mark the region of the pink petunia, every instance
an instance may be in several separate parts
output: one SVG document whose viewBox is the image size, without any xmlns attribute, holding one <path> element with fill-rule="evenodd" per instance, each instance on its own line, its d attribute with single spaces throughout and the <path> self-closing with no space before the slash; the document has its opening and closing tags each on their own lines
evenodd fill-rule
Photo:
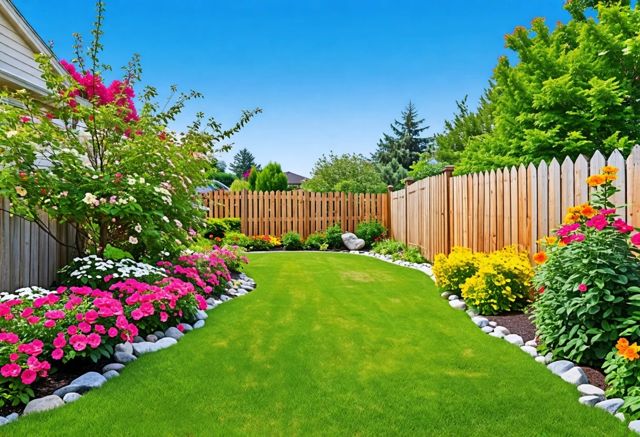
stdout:
<svg viewBox="0 0 640 437">
<path fill-rule="evenodd" d="M 3 377 L 7 378 L 11 377 L 15 377 L 19 376 L 22 370 L 21 366 L 20 365 L 11 363 L 13 364 L 6 364 L 0 368 L 0 373 Z"/>
<path fill-rule="evenodd" d="M 46 318 L 55 320 L 62 319 L 65 317 L 65 312 L 61 310 L 50 310 L 45 313 Z"/>
<path fill-rule="evenodd" d="M 602 214 L 597 214 L 586 222 L 585 225 L 589 227 L 592 227 L 596 229 L 601 231 L 602 230 L 608 225 L 608 222 L 606 218 L 607 217 Z"/>
<path fill-rule="evenodd" d="M 612 224 L 612 225 L 618 232 L 623 233 L 629 233 L 633 231 L 635 227 L 631 226 L 622 219 L 618 218 Z"/>
<path fill-rule="evenodd" d="M 22 371 L 21 379 L 22 383 L 28 385 L 34 382 L 37 376 L 36 372 L 30 369 L 26 369 L 23 373 Z"/>
<path fill-rule="evenodd" d="M 579 229 L 580 225 L 579 223 L 573 223 L 575 224 L 570 224 L 561 226 L 556 233 L 558 236 L 563 237 L 561 236 L 566 236 L 570 233 L 578 229 Z"/>
<path fill-rule="evenodd" d="M 53 346 L 56 348 L 63 348 L 66 344 L 66 339 L 62 336 L 58 335 L 53 341 Z"/>
<path fill-rule="evenodd" d="M 160 321 L 164 323 L 165 322 L 168 320 L 168 314 L 166 312 L 162 311 L 160 314 Z"/>
<path fill-rule="evenodd" d="M 136 309 L 132 311 L 131 316 L 134 320 L 139 320 L 143 318 L 144 317 L 144 313 L 139 309 Z"/>
<path fill-rule="evenodd" d="M 582 293 L 586 292 L 588 289 L 587 285 L 583 283 L 582 283 L 578 285 L 578 290 Z"/>
<path fill-rule="evenodd" d="M 632 236 L 631 235 L 630 242 L 633 244 L 637 246 L 640 246 L 640 232 L 638 233 L 637 233 Z"/>
<path fill-rule="evenodd" d="M 102 339 L 101 339 L 100 335 L 99 335 L 95 333 L 92 333 L 87 336 L 87 343 L 90 347 L 94 349 L 98 347 L 101 343 Z"/>
<path fill-rule="evenodd" d="M 50 329 L 56 326 L 56 321 L 54 320 L 48 319 L 44 322 L 43 326 L 46 328 Z"/>
<path fill-rule="evenodd" d="M 15 353 L 11 353 L 9 356 L 10 361 L 12 362 L 16 362 L 20 358 L 19 354 Z"/>
<path fill-rule="evenodd" d="M 61 349 L 54 349 L 54 350 L 51 355 L 51 357 L 55 360 L 61 360 L 64 355 L 64 351 Z"/>
</svg>

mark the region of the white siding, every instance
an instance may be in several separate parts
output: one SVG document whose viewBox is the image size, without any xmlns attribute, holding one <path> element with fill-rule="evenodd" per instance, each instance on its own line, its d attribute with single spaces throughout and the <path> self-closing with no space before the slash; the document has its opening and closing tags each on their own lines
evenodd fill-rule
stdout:
<svg viewBox="0 0 640 437">
<path fill-rule="evenodd" d="M 24 38 L 16 32 L 16 30 L 0 10 L 0 69 L 7 73 L 31 84 L 39 88 L 44 88 L 45 84 L 41 77 L 41 73 L 34 59 L 34 53 Z"/>
</svg>

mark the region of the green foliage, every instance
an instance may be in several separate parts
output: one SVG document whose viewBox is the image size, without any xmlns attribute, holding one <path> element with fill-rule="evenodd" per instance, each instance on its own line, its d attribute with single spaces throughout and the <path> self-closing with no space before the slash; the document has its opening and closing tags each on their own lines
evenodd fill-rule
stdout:
<svg viewBox="0 0 640 437">
<path fill-rule="evenodd" d="M 360 238 L 365 241 L 366 247 L 370 247 L 376 242 L 382 239 L 386 235 L 387 229 L 383 224 L 376 220 L 369 220 L 361 222 L 357 225 L 355 234 Z"/>
<path fill-rule="evenodd" d="M 519 252 L 516 247 L 508 247 L 501 250 L 495 251 L 482 257 L 477 272 L 460 286 L 462 296 L 468 305 L 478 310 L 481 314 L 490 315 L 522 310 L 529 304 L 531 297 L 531 280 L 534 272 L 527 252 Z"/>
<path fill-rule="evenodd" d="M 378 170 L 385 184 L 392 186 L 395 190 L 402 188 L 404 185 L 404 180 L 408 177 L 408 172 L 394 157 L 391 161 L 385 164 L 378 164 Z"/>
<path fill-rule="evenodd" d="M 212 174 L 210 179 L 220 182 L 228 187 L 230 187 L 237 178 L 234 174 L 227 173 L 221 172 L 216 172 Z"/>
<path fill-rule="evenodd" d="M 223 238 L 227 232 L 240 232 L 241 224 L 241 218 L 210 218 L 206 220 L 204 229 L 202 233 L 205 238 L 210 239 Z"/>
<path fill-rule="evenodd" d="M 234 155 L 232 163 L 229 166 L 230 171 L 234 173 L 237 178 L 244 178 L 245 173 L 256 167 L 255 156 L 246 148 L 241 149 Z"/>
<path fill-rule="evenodd" d="M 238 246 L 243 248 L 248 249 L 252 246 L 252 239 L 244 234 L 240 232 L 227 232 L 223 240 L 223 244 L 233 246 Z"/>
<path fill-rule="evenodd" d="M 288 183 L 286 175 L 282 171 L 280 164 L 271 161 L 263 170 L 258 173 L 255 184 L 255 191 L 285 191 L 288 187 Z"/>
<path fill-rule="evenodd" d="M 593 192 L 591 197 L 595 204 L 571 208 L 567 218 L 573 223 L 564 225 L 556 232 L 556 237 L 548 240 L 546 254 L 538 253 L 534 259 L 543 263 L 537 268 L 534 282 L 540 293 L 534 303 L 534 320 L 544 346 L 553 352 L 554 356 L 589 365 L 599 365 L 611 349 L 612 344 L 621 336 L 640 337 L 640 259 L 637 255 L 638 249 L 629 243 L 629 226 L 610 210 L 593 215 L 595 211 L 610 207 L 609 197 L 617 191 L 610 180 Z"/>
<path fill-rule="evenodd" d="M 325 236 L 327 245 L 329 249 L 337 250 L 343 248 L 344 244 L 343 245 L 342 234 L 343 232 L 339 223 L 329 226 L 325 231 Z"/>
<path fill-rule="evenodd" d="M 291 231 L 286 233 L 282 237 L 282 245 L 285 250 L 301 250 L 303 247 L 303 243 L 300 235 L 296 232 Z"/>
<path fill-rule="evenodd" d="M 585 9 L 595 5 L 592 0 L 577 0 L 566 3 L 574 18 L 565 25 L 559 24 L 552 32 L 542 19 L 534 20 L 529 30 L 519 26 L 506 39 L 506 46 L 517 54 L 518 62 L 513 66 L 507 57 L 501 57 L 494 71 L 493 83 L 487 97 L 492 113 L 493 129 L 468 139 L 457 168 L 459 174 L 516 164 L 583 154 L 589 156 L 597 149 L 607 154 L 617 148 L 627 154 L 632 145 L 640 141 L 640 89 L 637 85 L 637 67 L 640 63 L 640 8 L 629 6 L 629 2 L 609 1 L 596 5 L 597 18 L 585 18 L 592 13 Z"/>
<path fill-rule="evenodd" d="M 114 260 L 120 260 L 128 258 L 133 258 L 132 254 L 126 251 L 113 246 L 108 244 L 104 251 L 103 255 L 105 259 Z"/>
<path fill-rule="evenodd" d="M 304 249 L 309 250 L 325 250 L 328 246 L 326 235 L 322 232 L 316 232 L 309 235 L 304 243 Z"/>
<path fill-rule="evenodd" d="M 408 247 L 403 243 L 390 239 L 386 239 L 374 243 L 372 247 L 372 252 L 384 255 L 388 255 L 392 257 L 393 260 L 400 260 L 413 263 L 424 263 L 425 261 L 418 248 L 412 247 Z"/>
<path fill-rule="evenodd" d="M 252 190 L 256 190 L 256 183 L 259 172 L 259 168 L 254 166 L 250 170 L 249 177 L 248 175 L 247 181 L 249 184 L 249 189 Z"/>
<path fill-rule="evenodd" d="M 462 286 L 466 281 L 477 273 L 480 263 L 480 256 L 472 252 L 470 249 L 462 247 L 454 247 L 448 256 L 444 254 L 436 254 L 433 270 L 437 284 L 440 288 L 453 294 L 460 295 Z"/>
<path fill-rule="evenodd" d="M 395 120 L 390 126 L 392 134 L 383 134 L 383 138 L 379 140 L 376 152 L 373 155 L 373 159 L 378 165 L 385 166 L 395 160 L 404 170 L 408 171 L 411 165 L 418 160 L 420 154 L 431 150 L 433 143 L 433 137 L 421 137 L 420 135 L 430 127 L 423 126 L 424 120 L 419 118 L 417 110 L 411 101 L 401 113 L 401 120 Z"/>
<path fill-rule="evenodd" d="M 420 155 L 420 159 L 418 161 L 411 165 L 411 170 L 407 175 L 415 180 L 418 180 L 437 175 L 441 174 L 444 170 L 446 164 L 434 161 L 432 157 L 425 153 L 425 154 Z"/>
<path fill-rule="evenodd" d="M 233 181 L 233 182 L 230 186 L 230 191 L 235 192 L 241 191 L 245 190 L 250 191 L 251 189 L 250 183 L 248 181 L 241 179 L 237 179 Z"/>
<path fill-rule="evenodd" d="M 364 193 L 377 193 L 386 191 L 386 186 L 373 163 L 360 154 L 347 154 L 337 155 L 331 152 L 328 156 L 322 155 L 315 164 L 313 169 L 311 178 L 303 182 L 302 187 L 303 189 L 314 192 L 341 192 Z"/>
</svg>

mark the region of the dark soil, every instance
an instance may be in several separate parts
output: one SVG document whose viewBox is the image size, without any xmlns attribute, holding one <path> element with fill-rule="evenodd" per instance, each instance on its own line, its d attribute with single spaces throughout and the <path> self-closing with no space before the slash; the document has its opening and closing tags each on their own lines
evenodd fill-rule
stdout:
<svg viewBox="0 0 640 437">
<path fill-rule="evenodd" d="M 102 360 L 97 363 L 87 360 L 81 361 L 72 361 L 64 365 L 58 370 L 49 374 L 47 378 L 40 379 L 31 386 L 35 394 L 34 398 L 38 398 L 52 394 L 57 389 L 67 385 L 76 378 L 88 372 L 93 371 L 100 373 L 103 366 L 107 364 L 107 361 Z M 14 412 L 21 413 L 26 405 L 20 404 L 16 406 L 6 405 L 0 408 L 0 416 L 5 416 Z"/>
<path fill-rule="evenodd" d="M 530 321 L 528 313 L 506 313 L 508 314 L 497 316 L 486 316 L 491 321 L 495 321 L 498 325 L 506 327 L 510 332 L 521 336 L 525 342 L 536 338 L 536 330 L 535 325 Z M 589 383 L 602 389 L 606 389 L 605 379 L 604 375 L 600 369 L 582 366 L 589 380 Z"/>
</svg>

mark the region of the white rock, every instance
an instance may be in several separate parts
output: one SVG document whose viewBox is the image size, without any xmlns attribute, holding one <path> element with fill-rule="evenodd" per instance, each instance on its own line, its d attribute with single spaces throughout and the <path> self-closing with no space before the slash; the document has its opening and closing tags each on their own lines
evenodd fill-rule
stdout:
<svg viewBox="0 0 640 437">
<path fill-rule="evenodd" d="M 494 328 L 490 326 L 486 326 L 480 329 L 482 330 L 482 331 L 488 334 L 493 332 Z"/>
<path fill-rule="evenodd" d="M 502 336 L 506 336 L 510 334 L 510 331 L 505 327 L 499 326 L 495 326 L 494 328 L 494 332 L 496 332 L 502 334 Z"/>
<path fill-rule="evenodd" d="M 577 386 L 588 383 L 588 378 L 583 369 L 579 367 L 575 366 L 560 375 L 563 380 Z"/>
<path fill-rule="evenodd" d="M 484 317 L 480 316 L 476 316 L 471 319 L 478 327 L 482 328 L 488 326 L 489 322 L 489 320 Z"/>
<path fill-rule="evenodd" d="M 620 407 L 624 404 L 624 400 L 620 398 L 614 398 L 612 399 L 608 399 L 604 401 L 597 403 L 595 406 L 604 410 L 614 415 Z"/>
<path fill-rule="evenodd" d="M 594 396 L 590 395 L 588 396 L 581 396 L 578 400 L 578 402 L 584 405 L 591 406 L 593 406 L 599 402 L 603 400 L 600 396 Z"/>
<path fill-rule="evenodd" d="M 489 326 L 494 327 L 494 328 L 498 326 L 497 322 L 493 321 L 490 321 L 489 324 Z"/>
<path fill-rule="evenodd" d="M 550 363 L 547 367 L 551 372 L 559 376 L 575 366 L 571 361 L 565 360 L 561 360 Z"/>
<path fill-rule="evenodd" d="M 630 422 L 628 426 L 630 430 L 631 430 L 637 433 L 640 433 L 640 420 L 634 420 Z"/>
<path fill-rule="evenodd" d="M 532 357 L 535 358 L 538 356 L 538 352 L 536 348 L 531 346 L 525 345 L 521 347 L 521 350 L 528 354 Z"/>
<path fill-rule="evenodd" d="M 590 384 L 582 384 L 577 387 L 577 388 L 580 393 L 585 396 L 591 395 L 604 397 L 605 396 L 605 392 L 600 388 Z"/>
<path fill-rule="evenodd" d="M 523 346 L 524 342 L 521 336 L 517 334 L 509 334 L 504 336 L 505 341 L 518 346 Z"/>
<path fill-rule="evenodd" d="M 530 346 L 536 348 L 537 348 L 538 345 L 536 341 L 534 340 L 530 340 L 526 342 L 525 341 L 525 346 Z"/>
<path fill-rule="evenodd" d="M 460 297 L 454 294 L 450 294 L 448 298 L 449 301 L 458 300 L 459 298 Z"/>
<path fill-rule="evenodd" d="M 460 310 L 465 310 L 467 306 L 466 305 L 464 301 L 460 300 L 451 300 L 453 301 L 449 301 L 450 306 L 455 309 Z"/>
<path fill-rule="evenodd" d="M 58 396 L 54 395 L 50 395 L 44 397 L 31 400 L 26 406 L 23 414 L 26 415 L 36 412 L 47 411 L 64 405 L 64 401 Z"/>
</svg>

